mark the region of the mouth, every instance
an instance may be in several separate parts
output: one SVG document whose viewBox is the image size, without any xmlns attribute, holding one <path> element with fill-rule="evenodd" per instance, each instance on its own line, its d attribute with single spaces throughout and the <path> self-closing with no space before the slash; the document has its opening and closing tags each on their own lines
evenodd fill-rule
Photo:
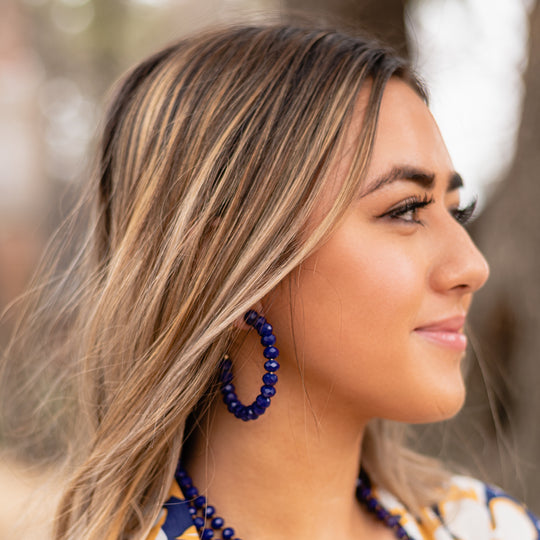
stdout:
<svg viewBox="0 0 540 540">
<path fill-rule="evenodd" d="M 465 321 L 465 316 L 456 316 L 424 325 L 414 329 L 414 332 L 426 340 L 437 345 L 454 350 L 464 352 L 467 346 L 467 337 L 463 332 L 463 328 Z"/>
</svg>

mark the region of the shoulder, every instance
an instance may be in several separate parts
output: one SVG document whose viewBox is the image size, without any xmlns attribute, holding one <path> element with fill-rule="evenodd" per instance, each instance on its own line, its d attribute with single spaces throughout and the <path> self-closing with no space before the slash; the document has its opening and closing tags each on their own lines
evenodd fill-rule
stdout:
<svg viewBox="0 0 540 540">
<path fill-rule="evenodd" d="M 467 476 L 453 476 L 444 498 L 430 511 L 426 510 L 426 514 L 430 515 L 453 535 L 461 540 L 538 540 L 540 536 L 540 521 L 521 503 L 500 489 Z"/>
<path fill-rule="evenodd" d="M 379 490 L 378 496 L 385 507 L 392 513 L 399 516 L 400 523 L 412 538 L 420 540 L 540 540 L 540 521 L 521 503 L 500 489 L 467 476 L 453 476 L 447 486 L 439 503 L 431 507 L 423 508 L 419 517 L 414 517 L 394 496 L 383 490 Z"/>
</svg>

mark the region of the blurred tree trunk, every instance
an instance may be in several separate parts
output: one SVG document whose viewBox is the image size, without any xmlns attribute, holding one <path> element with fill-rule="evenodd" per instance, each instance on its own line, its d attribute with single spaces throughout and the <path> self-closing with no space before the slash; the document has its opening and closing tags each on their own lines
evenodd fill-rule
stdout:
<svg viewBox="0 0 540 540">
<path fill-rule="evenodd" d="M 323 18 L 328 15 L 333 19 L 342 20 L 348 25 L 364 30 L 392 46 L 404 57 L 408 57 L 408 51 L 405 28 L 404 8 L 407 0 L 287 0 L 284 5 L 292 12 L 302 12 L 315 17 Z"/>
<path fill-rule="evenodd" d="M 540 273 L 540 213 L 538 207 L 540 195 L 540 5 L 538 1 L 530 16 L 530 58 L 525 78 L 526 92 L 516 155 L 511 169 L 472 228 L 472 234 L 491 266 L 491 277 L 484 289 L 477 294 L 471 313 L 471 328 L 477 344 L 476 351 L 479 363 L 484 365 L 492 391 L 490 398 L 500 421 L 498 433 L 489 410 L 485 405 L 486 392 L 480 390 L 483 386 L 481 369 L 477 361 L 473 364 L 469 383 L 476 391 L 470 392 L 467 405 L 470 417 L 461 419 L 472 431 L 477 424 L 486 427 L 483 459 L 491 471 L 498 472 L 499 476 L 497 480 L 519 497 L 527 499 L 536 512 L 540 512 L 540 391 Z M 495 443 L 501 433 L 504 439 L 498 455 Z"/>
</svg>

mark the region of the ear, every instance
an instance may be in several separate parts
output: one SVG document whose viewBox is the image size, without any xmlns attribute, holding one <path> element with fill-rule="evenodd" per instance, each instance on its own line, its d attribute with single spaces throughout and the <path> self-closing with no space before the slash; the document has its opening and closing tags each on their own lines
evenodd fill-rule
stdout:
<svg viewBox="0 0 540 540">
<path fill-rule="evenodd" d="M 244 316 L 242 316 L 234 321 L 233 326 L 241 330 L 245 331 L 249 330 L 252 326 L 247 325 L 245 321 L 244 320 Z M 261 302 L 259 301 L 258 301 L 250 308 L 256 311 L 259 315 L 264 315 L 264 310 Z"/>
</svg>

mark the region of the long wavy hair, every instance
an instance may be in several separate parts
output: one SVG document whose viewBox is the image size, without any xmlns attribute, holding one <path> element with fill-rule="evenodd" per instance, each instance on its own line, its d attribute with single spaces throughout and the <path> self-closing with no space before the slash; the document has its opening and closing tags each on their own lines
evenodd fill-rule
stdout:
<svg viewBox="0 0 540 540">
<path fill-rule="evenodd" d="M 377 41 L 329 29 L 275 24 L 214 29 L 179 41 L 138 64 L 117 84 L 105 118 L 96 172 L 78 212 L 90 207 L 88 233 L 65 273 L 49 281 L 49 301 L 32 308 L 19 327 L 40 326 L 40 341 L 24 340 L 31 353 L 34 377 L 56 385 L 43 394 L 61 401 L 53 415 L 62 418 L 70 443 L 64 447 L 75 457 L 56 519 L 55 538 L 95 540 L 145 537 L 163 505 L 186 434 L 186 420 L 216 389 L 216 371 L 233 337 L 233 322 L 283 280 L 326 238 L 361 187 L 373 146 L 381 100 L 386 83 L 392 76 L 406 81 L 427 103 L 426 90 L 405 61 Z M 370 476 L 415 510 L 434 500 L 446 474 L 438 463 L 405 448 L 402 428 L 378 419 L 369 425 L 364 443 L 363 464 Z M 360 91 L 370 85 L 364 120 L 351 166 L 324 216 L 312 227 L 312 219 L 326 189 L 327 170 L 340 156 Z M 7 359 L 24 357 L 16 351 L 22 340 L 14 338 L 6 353 Z"/>
</svg>

